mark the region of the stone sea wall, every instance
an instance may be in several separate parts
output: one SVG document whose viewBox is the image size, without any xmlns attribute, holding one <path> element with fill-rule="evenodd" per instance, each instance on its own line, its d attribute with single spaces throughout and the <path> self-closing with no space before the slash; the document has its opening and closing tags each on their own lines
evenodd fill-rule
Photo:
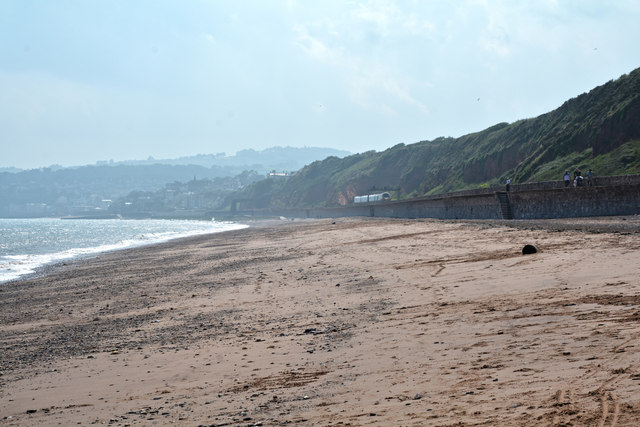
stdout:
<svg viewBox="0 0 640 427">
<path fill-rule="evenodd" d="M 562 189 L 521 191 L 510 193 L 509 196 L 514 218 L 519 219 L 554 218 L 584 217 L 596 216 L 625 215 L 640 214 L 640 184 L 601 186 Z"/>
<path fill-rule="evenodd" d="M 474 219 L 524 219 L 580 217 L 640 214 L 640 175 L 630 175 L 618 177 L 597 177 L 594 186 L 572 187 L 565 188 L 563 181 L 555 181 L 512 185 L 509 193 L 505 192 L 504 187 L 471 190 L 407 200 L 361 205 L 354 204 L 342 207 L 274 210 L 269 213 L 287 217 L 310 218 L 332 218 L 354 216 L 405 218 Z"/>
</svg>

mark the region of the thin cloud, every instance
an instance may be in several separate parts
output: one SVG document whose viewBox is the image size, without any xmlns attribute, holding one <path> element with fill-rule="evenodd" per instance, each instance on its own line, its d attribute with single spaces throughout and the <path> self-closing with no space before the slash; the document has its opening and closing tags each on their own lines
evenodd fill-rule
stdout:
<svg viewBox="0 0 640 427">
<path fill-rule="evenodd" d="M 335 31 L 335 21 L 327 31 L 321 23 L 314 24 L 319 34 L 324 35 L 329 42 L 325 42 L 318 37 L 312 36 L 305 25 L 300 24 L 294 25 L 294 31 L 297 35 L 296 44 L 310 59 L 331 67 L 339 71 L 348 88 L 348 92 L 352 101 L 363 108 L 381 113 L 388 116 L 398 115 L 398 105 L 392 106 L 392 104 L 403 104 L 419 110 L 421 114 L 428 115 L 430 110 L 411 93 L 411 79 L 404 75 L 400 75 L 391 68 L 386 66 L 374 57 L 370 57 L 347 47 L 344 44 L 330 47 L 330 43 L 336 43 L 334 35 Z M 371 20 L 382 26 L 387 25 L 386 19 L 380 11 L 361 6 L 357 15 L 364 19 Z M 343 34 L 349 32 L 345 27 L 338 31 Z M 349 42 L 349 36 L 337 41 Z"/>
<path fill-rule="evenodd" d="M 207 42 L 212 44 L 216 44 L 216 38 L 211 34 L 207 33 L 203 33 L 202 36 L 203 39 Z"/>
<path fill-rule="evenodd" d="M 297 36 L 295 43 L 307 56 L 314 60 L 325 63 L 335 62 L 336 54 L 332 52 L 322 41 L 310 35 L 306 26 L 300 24 L 296 24 L 293 29 Z"/>
</svg>

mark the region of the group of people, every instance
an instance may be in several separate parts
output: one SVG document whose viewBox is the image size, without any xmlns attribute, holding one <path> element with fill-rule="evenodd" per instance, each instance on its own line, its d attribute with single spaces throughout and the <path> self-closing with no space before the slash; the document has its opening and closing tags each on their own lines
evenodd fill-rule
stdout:
<svg viewBox="0 0 640 427">
<path fill-rule="evenodd" d="M 585 180 L 580 169 L 575 169 L 573 176 L 573 187 L 585 186 Z M 593 186 L 593 173 L 592 169 L 589 169 L 586 175 L 586 186 Z M 569 187 L 571 183 L 571 176 L 567 170 L 563 177 L 565 187 Z"/>
</svg>

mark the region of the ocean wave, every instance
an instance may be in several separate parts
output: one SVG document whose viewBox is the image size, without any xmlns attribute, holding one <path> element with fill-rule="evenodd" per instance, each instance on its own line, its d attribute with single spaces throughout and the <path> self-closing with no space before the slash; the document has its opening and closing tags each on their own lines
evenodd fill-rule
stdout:
<svg viewBox="0 0 640 427">
<path fill-rule="evenodd" d="M 198 235 L 223 232 L 245 228 L 249 226 L 235 223 L 211 221 L 211 223 L 195 222 L 185 229 L 183 222 L 179 223 L 167 221 L 166 227 L 176 226 L 174 230 L 141 232 L 113 242 L 84 247 L 72 247 L 50 253 L 14 254 L 0 254 L 0 283 L 18 279 L 26 275 L 35 273 L 39 268 L 52 264 L 118 250 L 165 242 L 174 239 Z M 96 222 L 92 221 L 91 227 L 96 227 Z M 156 225 L 162 220 L 154 220 Z M 140 222 L 135 223 L 139 229 Z"/>
</svg>

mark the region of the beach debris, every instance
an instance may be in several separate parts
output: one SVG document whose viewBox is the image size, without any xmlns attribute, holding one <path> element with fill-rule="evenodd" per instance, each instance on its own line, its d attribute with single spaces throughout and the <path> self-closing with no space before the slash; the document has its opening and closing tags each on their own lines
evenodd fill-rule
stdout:
<svg viewBox="0 0 640 427">
<path fill-rule="evenodd" d="M 538 248 L 535 245 L 527 244 L 523 247 L 522 251 L 522 255 L 533 254 L 537 253 L 538 252 Z"/>
</svg>

